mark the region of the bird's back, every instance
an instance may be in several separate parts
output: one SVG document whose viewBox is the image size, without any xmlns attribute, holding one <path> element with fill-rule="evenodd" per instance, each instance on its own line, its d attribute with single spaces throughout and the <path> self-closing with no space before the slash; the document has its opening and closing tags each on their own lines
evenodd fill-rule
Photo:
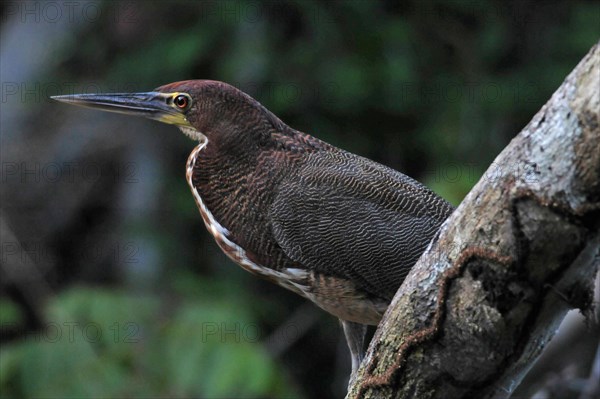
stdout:
<svg viewBox="0 0 600 399">
<path fill-rule="evenodd" d="M 306 267 L 328 275 L 338 275 L 349 279 L 368 293 L 386 300 L 390 300 L 407 274 L 444 221 L 452 211 L 451 205 L 421 184 L 397 171 L 362 157 L 337 149 L 323 152 L 305 154 L 300 165 L 282 181 L 271 211 L 274 234 L 278 243 L 290 258 Z"/>
</svg>

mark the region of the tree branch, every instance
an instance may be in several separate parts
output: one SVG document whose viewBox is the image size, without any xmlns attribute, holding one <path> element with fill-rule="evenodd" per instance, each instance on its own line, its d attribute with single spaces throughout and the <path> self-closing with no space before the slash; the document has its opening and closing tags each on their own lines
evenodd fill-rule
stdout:
<svg viewBox="0 0 600 399">
<path fill-rule="evenodd" d="M 600 261 L 600 117 L 600 52 L 598 43 L 589 52 L 532 120 L 496 159 L 490 168 L 444 225 L 398 291 L 383 319 L 348 394 L 347 398 L 501 398 L 510 396 L 553 335 L 569 309 L 576 308 L 588 313 L 592 306 L 594 280 Z"/>
</svg>

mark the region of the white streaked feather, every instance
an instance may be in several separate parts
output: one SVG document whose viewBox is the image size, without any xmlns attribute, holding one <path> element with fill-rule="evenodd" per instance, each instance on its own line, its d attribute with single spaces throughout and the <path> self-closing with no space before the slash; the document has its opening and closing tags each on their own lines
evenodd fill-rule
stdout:
<svg viewBox="0 0 600 399">
<path fill-rule="evenodd" d="M 294 282 L 308 278 L 308 272 L 304 270 L 296 268 L 289 268 L 284 271 L 279 271 L 258 265 L 250 260 L 247 256 L 245 250 L 229 239 L 230 231 L 219 223 L 214 217 L 204 203 L 199 193 L 193 184 L 192 180 L 195 161 L 199 153 L 208 143 L 208 138 L 200 132 L 190 127 L 179 127 L 188 136 L 196 140 L 200 141 L 200 144 L 193 150 L 188 159 L 186 171 L 186 177 L 197 204 L 203 214 L 207 217 L 208 221 L 205 220 L 206 227 L 215 238 L 220 237 L 224 244 L 238 256 L 238 260 L 232 257 L 225 251 L 233 260 L 241 263 L 241 266 L 263 276 L 272 277 L 283 286 L 299 293 L 309 298 L 307 286 Z"/>
</svg>

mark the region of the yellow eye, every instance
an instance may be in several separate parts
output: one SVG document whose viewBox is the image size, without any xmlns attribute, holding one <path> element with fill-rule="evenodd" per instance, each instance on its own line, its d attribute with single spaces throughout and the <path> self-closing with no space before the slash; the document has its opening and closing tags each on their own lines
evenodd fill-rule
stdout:
<svg viewBox="0 0 600 399">
<path fill-rule="evenodd" d="M 180 94 L 174 98 L 173 102 L 177 108 L 183 110 L 187 109 L 190 105 L 191 104 L 191 100 L 188 95 Z"/>
</svg>

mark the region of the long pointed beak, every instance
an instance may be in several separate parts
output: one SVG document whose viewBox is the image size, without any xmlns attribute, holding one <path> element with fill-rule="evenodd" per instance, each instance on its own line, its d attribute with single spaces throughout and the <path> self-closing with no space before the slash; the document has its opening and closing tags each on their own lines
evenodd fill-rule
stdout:
<svg viewBox="0 0 600 399">
<path fill-rule="evenodd" d="M 137 116 L 141 116 L 170 124 L 182 126 L 190 126 L 184 114 L 173 106 L 170 101 L 175 93 L 147 92 L 145 93 L 124 93 L 102 94 L 83 94 L 52 96 L 51 98 L 58 101 L 89 108 Z"/>
</svg>

